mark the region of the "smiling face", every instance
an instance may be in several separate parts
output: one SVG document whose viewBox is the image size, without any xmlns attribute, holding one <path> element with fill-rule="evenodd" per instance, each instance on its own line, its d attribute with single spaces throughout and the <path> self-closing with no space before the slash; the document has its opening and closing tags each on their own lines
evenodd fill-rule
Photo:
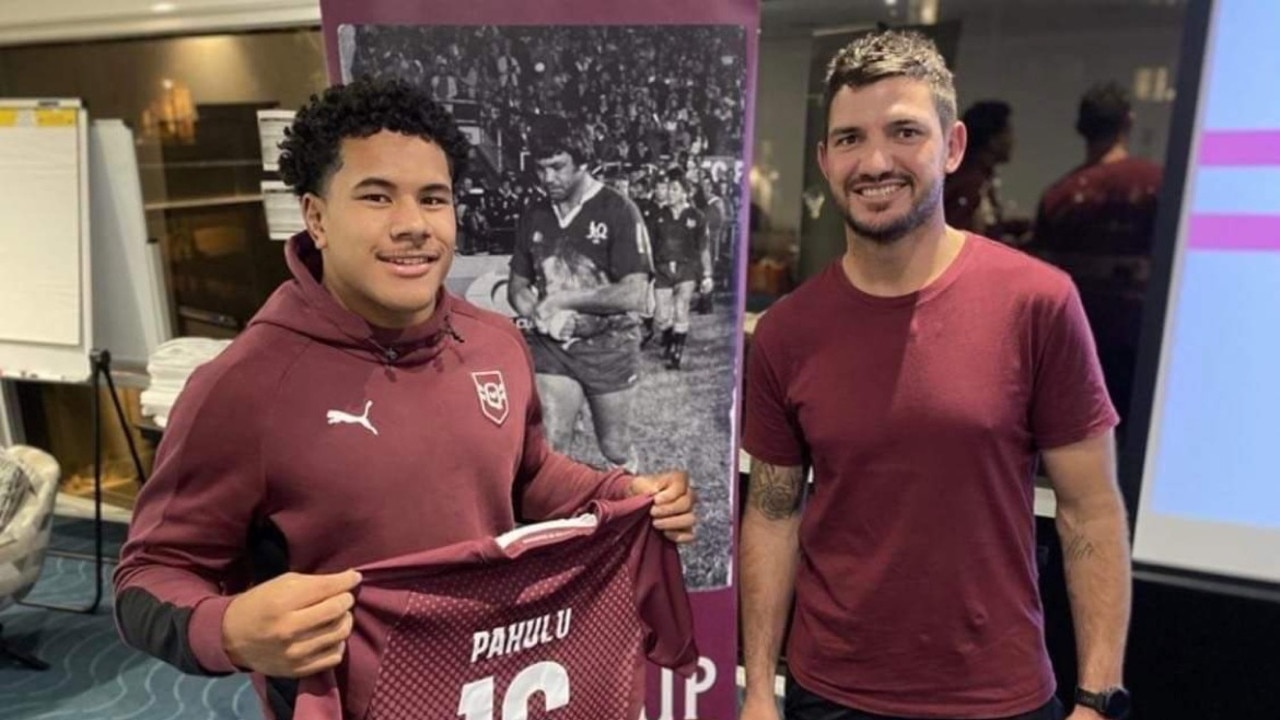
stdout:
<svg viewBox="0 0 1280 720">
<path fill-rule="evenodd" d="M 829 112 L 828 133 L 818 149 L 820 166 L 848 228 L 855 236 L 881 244 L 892 244 L 932 219 L 941 219 L 944 176 L 958 168 L 964 152 L 966 130 L 958 123 L 942 128 L 929 84 L 907 77 L 892 77 L 858 88 L 844 86 L 834 95 Z"/>
<path fill-rule="evenodd" d="M 385 130 L 366 138 L 346 138 L 341 142 L 339 167 L 329 179 L 321 197 L 309 193 L 302 200 L 307 227 L 323 255 L 323 284 L 343 306 L 379 327 L 404 328 L 426 321 L 433 314 L 440 289 L 452 261 L 456 237 L 456 219 L 448 160 L 439 145 L 422 139 Z"/>
</svg>

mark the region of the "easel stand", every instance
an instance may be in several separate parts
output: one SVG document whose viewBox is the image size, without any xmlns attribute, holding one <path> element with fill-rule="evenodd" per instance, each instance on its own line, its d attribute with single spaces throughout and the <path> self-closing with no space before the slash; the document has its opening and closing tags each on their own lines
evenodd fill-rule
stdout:
<svg viewBox="0 0 1280 720">
<path fill-rule="evenodd" d="M 94 614 L 101 603 L 103 593 L 103 570 L 105 562 L 103 542 L 102 495 L 103 448 L 103 431 L 100 410 L 100 398 L 101 382 L 105 379 L 115 410 L 116 416 L 124 433 L 140 484 L 145 483 L 144 469 L 123 408 L 117 394 L 111 371 L 111 356 L 108 350 L 94 350 L 90 355 L 92 363 L 92 391 L 91 410 L 93 417 L 94 475 L 94 551 L 93 555 L 53 549 L 48 551 L 47 555 L 94 561 L 94 593 L 92 601 L 85 607 L 68 606 L 22 601 L 24 606 L 84 614 Z"/>
</svg>

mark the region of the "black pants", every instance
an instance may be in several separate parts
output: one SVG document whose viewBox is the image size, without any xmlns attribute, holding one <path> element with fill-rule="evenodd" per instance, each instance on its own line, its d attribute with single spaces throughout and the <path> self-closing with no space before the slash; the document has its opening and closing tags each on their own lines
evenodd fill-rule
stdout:
<svg viewBox="0 0 1280 720">
<path fill-rule="evenodd" d="M 910 720 L 906 718 L 899 718 L 873 714 L 845 707 L 821 697 L 803 688 L 792 678 L 788 676 L 785 701 L 785 720 Z M 1067 716 L 1062 705 L 1055 696 L 1045 705 L 1033 711 L 1010 717 L 995 720 L 1062 720 Z"/>
</svg>

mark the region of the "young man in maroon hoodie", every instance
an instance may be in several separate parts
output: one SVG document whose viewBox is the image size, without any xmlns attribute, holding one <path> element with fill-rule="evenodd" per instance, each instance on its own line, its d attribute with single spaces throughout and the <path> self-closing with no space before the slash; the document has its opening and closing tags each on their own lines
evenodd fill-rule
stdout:
<svg viewBox="0 0 1280 720">
<path fill-rule="evenodd" d="M 288 242 L 287 259 L 294 278 L 280 287 L 231 347 L 192 376 L 172 415 L 151 479 L 141 492 L 115 581 L 117 622 L 125 641 L 188 672 L 208 675 L 250 671 L 268 712 L 277 719 L 293 716 L 298 679 L 339 665 L 352 627 L 353 590 L 361 580 L 352 566 L 510 531 L 517 522 L 569 516 L 591 499 L 653 494 L 653 525 L 679 543 L 693 538 L 693 497 L 683 472 L 633 477 L 621 471 L 599 472 L 548 449 L 528 351 L 512 322 L 452 296 L 442 286 L 455 249 L 454 183 L 464 171 L 469 147 L 451 117 L 428 96 L 403 83 L 359 82 L 330 89 L 300 111 L 282 146 L 281 173 L 300 198 L 308 230 Z"/>
</svg>

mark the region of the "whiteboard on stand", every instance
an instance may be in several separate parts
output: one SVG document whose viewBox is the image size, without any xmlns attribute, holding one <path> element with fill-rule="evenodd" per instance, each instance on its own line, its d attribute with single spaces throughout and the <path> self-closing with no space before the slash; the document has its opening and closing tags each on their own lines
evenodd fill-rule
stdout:
<svg viewBox="0 0 1280 720">
<path fill-rule="evenodd" d="M 79 100 L 0 100 L 0 378 L 84 382 L 91 376 L 90 352 L 94 343 L 92 319 L 88 129 L 87 115 Z"/>
<path fill-rule="evenodd" d="M 148 241 L 133 134 L 119 120 L 90 121 L 80 100 L 0 100 L 0 379 L 72 383 L 89 382 L 93 372 L 91 352 L 103 348 L 122 363 L 143 367 L 152 351 L 171 336 L 158 246 Z"/>
</svg>

